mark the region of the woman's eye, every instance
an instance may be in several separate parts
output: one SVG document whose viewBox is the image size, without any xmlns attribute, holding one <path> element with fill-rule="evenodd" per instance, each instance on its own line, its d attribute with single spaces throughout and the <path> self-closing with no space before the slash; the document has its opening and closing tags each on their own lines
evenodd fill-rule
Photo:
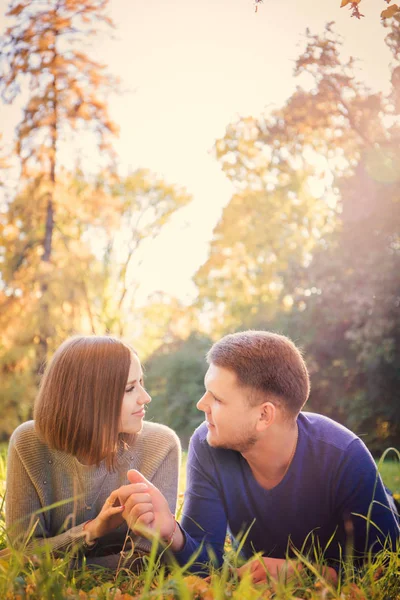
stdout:
<svg viewBox="0 0 400 600">
<path fill-rule="evenodd" d="M 127 393 L 128 393 L 132 392 L 135 388 L 135 386 L 132 386 L 128 388 L 124 391 Z"/>
</svg>

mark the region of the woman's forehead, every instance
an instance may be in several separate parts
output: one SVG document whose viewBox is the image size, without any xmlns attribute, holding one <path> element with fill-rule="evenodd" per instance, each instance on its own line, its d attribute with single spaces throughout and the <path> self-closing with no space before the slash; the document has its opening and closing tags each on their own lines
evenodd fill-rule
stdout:
<svg viewBox="0 0 400 600">
<path fill-rule="evenodd" d="M 141 364 L 136 354 L 132 354 L 131 357 L 131 362 L 129 372 L 129 380 L 141 379 L 143 373 L 142 369 Z"/>
</svg>

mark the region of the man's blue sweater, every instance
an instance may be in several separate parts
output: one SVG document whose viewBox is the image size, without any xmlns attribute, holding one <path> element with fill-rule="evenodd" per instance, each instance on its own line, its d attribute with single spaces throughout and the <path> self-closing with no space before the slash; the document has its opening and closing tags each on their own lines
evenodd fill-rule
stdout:
<svg viewBox="0 0 400 600">
<path fill-rule="evenodd" d="M 236 538 L 248 533 L 242 549 L 245 558 L 250 558 L 256 551 L 273 558 L 294 557 L 293 547 L 306 553 L 313 547 L 321 550 L 328 565 L 338 568 L 340 558 L 344 556 L 346 548 L 352 548 L 358 561 L 370 550 L 375 552 L 382 548 L 387 538 L 393 548 L 399 538 L 399 525 L 391 508 L 382 482 L 373 459 L 363 442 L 352 432 L 330 419 L 317 414 L 303 412 L 298 417 L 299 436 L 295 454 L 287 473 L 279 484 L 267 491 L 256 481 L 247 462 L 238 451 L 209 447 L 206 439 L 207 429 L 205 422 L 195 431 L 190 443 L 187 467 L 187 488 L 181 525 L 186 539 L 184 548 L 174 555 L 180 564 L 185 564 L 193 553 L 205 542 L 196 562 L 209 562 L 210 556 L 207 548 L 211 547 L 219 565 L 222 560 L 223 549 L 227 530 Z"/>
</svg>

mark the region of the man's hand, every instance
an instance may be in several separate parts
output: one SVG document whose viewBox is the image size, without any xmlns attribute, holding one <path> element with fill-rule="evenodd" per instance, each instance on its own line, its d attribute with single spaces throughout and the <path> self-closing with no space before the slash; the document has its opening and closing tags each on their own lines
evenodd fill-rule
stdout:
<svg viewBox="0 0 400 600">
<path fill-rule="evenodd" d="M 295 571 L 296 562 L 283 559 L 266 557 L 262 557 L 260 558 L 251 560 L 237 570 L 238 576 L 243 577 L 245 573 L 250 572 L 252 583 L 259 583 L 270 580 L 271 578 L 276 580 L 282 577 L 289 578 Z"/>
<path fill-rule="evenodd" d="M 259 583 L 267 581 L 271 579 L 275 581 L 280 579 L 285 581 L 296 573 L 300 573 L 304 566 L 300 561 L 266 557 L 257 559 L 253 559 L 248 562 L 237 570 L 238 576 L 243 577 L 245 573 L 250 572 L 252 583 Z M 322 568 L 316 567 L 327 582 L 333 585 L 337 584 L 338 579 L 336 571 L 331 567 L 323 566 Z"/>
<path fill-rule="evenodd" d="M 124 500 L 125 508 L 122 515 L 131 530 L 138 534 L 144 535 L 151 538 L 155 535 L 159 535 L 162 540 L 169 542 L 174 537 L 173 543 L 171 545 L 173 550 L 178 550 L 181 545 L 178 541 L 183 537 L 180 529 L 175 520 L 169 508 L 167 501 L 161 492 L 139 472 L 135 470 L 130 470 L 127 474 L 128 479 L 132 485 L 126 486 L 129 490 L 130 494 L 128 498 Z"/>
</svg>

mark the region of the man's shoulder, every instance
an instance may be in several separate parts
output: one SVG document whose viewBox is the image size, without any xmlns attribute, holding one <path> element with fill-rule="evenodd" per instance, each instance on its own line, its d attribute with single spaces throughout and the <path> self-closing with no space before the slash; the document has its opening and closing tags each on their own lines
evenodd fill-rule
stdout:
<svg viewBox="0 0 400 600">
<path fill-rule="evenodd" d="M 344 426 L 330 418 L 317 413 L 305 412 L 301 412 L 298 417 L 298 421 L 301 432 L 307 436 L 309 441 L 313 445 L 317 445 L 321 444 L 330 446 L 340 450 L 346 450 L 355 440 L 359 440 L 357 435 Z"/>
</svg>

